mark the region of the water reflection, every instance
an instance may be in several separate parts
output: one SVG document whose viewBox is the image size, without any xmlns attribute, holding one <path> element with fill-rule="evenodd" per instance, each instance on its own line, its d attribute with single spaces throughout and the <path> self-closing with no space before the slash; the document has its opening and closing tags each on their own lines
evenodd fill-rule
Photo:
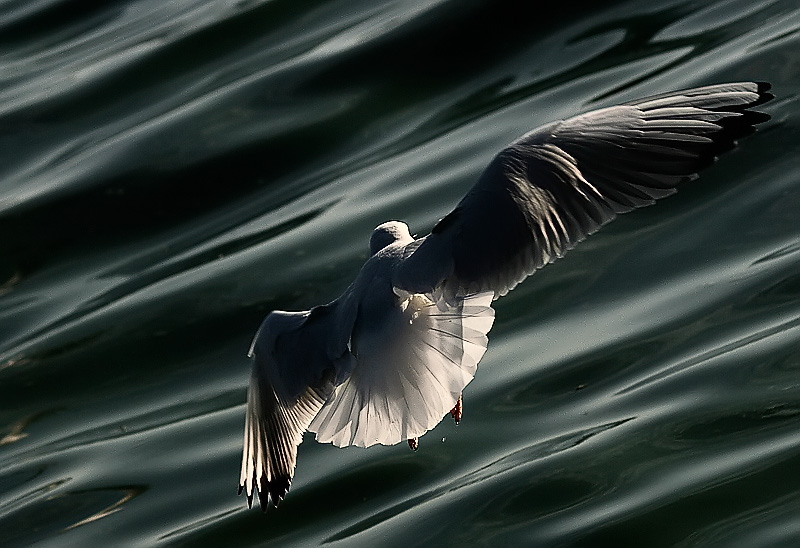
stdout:
<svg viewBox="0 0 800 548">
<path fill-rule="evenodd" d="M 798 326 L 798 110 L 800 11 L 792 0 L 570 3 L 531 19 L 515 3 L 321 2 L 256 1 L 231 3 L 122 1 L 101 4 L 60 1 L 1 7 L 0 156 L 0 545 L 17 546 L 152 545 L 199 546 L 238 545 L 459 546 L 791 546 L 800 540 Z M 422 233 L 452 207 L 498 148 L 536 125 L 587 110 L 679 87 L 737 79 L 770 79 L 779 98 L 768 106 L 774 121 L 660 207 L 620 218 L 562 260 L 538 273 L 501 302 L 487 357 L 466 393 L 463 425 L 445 424 L 422 439 L 418 454 L 401 447 L 343 451 L 308 440 L 301 446 L 301 472 L 288 498 L 275 513 L 246 512 L 236 494 L 250 337 L 268 310 L 305 308 L 339 295 L 365 258 L 369 231 L 385 219 L 402 219 Z"/>
</svg>

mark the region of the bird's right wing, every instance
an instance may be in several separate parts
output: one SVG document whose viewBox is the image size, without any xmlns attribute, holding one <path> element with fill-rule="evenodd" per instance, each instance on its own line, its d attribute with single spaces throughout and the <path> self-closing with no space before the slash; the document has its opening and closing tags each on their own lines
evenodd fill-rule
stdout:
<svg viewBox="0 0 800 548">
<path fill-rule="evenodd" d="M 770 116 L 750 109 L 770 100 L 769 84 L 746 82 L 711 86 L 657 96 L 627 104 L 598 110 L 544 126 L 516 140 L 493 159 L 476 184 L 452 212 L 442 219 L 428 236 L 407 247 L 408 257 L 394 275 L 393 285 L 413 293 L 443 293 L 448 302 L 456 302 L 457 297 L 491 290 L 499 298 L 537 269 L 559 257 L 618 214 L 653 203 L 656 199 L 672 194 L 679 183 L 695 178 L 698 170 L 713 162 L 717 155 L 733 147 L 735 140 L 754 131 L 754 125 L 768 120 Z"/>
</svg>

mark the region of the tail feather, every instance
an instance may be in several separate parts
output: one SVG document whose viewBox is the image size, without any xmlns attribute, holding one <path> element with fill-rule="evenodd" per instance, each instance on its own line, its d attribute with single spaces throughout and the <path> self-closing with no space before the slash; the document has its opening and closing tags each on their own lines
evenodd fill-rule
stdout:
<svg viewBox="0 0 800 548">
<path fill-rule="evenodd" d="M 455 305 L 448 305 L 441 296 L 434 302 L 430 297 L 399 292 L 398 317 L 380 328 L 384 329 L 367 348 L 360 348 L 356 366 L 349 378 L 336 389 L 309 426 L 309 430 L 317 433 L 317 440 L 340 446 L 368 446 L 376 444 L 390 445 L 420 436 L 435 426 L 452 409 L 465 386 L 471 381 L 488 342 L 487 334 L 493 324 L 494 312 L 491 306 L 493 291 L 466 297 Z"/>
</svg>

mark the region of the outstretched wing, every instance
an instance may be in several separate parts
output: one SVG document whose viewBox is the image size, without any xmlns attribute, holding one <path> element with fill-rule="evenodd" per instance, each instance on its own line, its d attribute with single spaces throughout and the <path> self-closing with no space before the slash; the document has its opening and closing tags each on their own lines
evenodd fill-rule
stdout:
<svg viewBox="0 0 800 548">
<path fill-rule="evenodd" d="M 409 294 L 401 291 L 396 296 L 397 306 L 388 311 L 383 321 L 365 327 L 361 339 L 353 339 L 353 351 L 356 355 L 356 365 L 345 382 L 339 385 L 309 427 L 320 442 L 330 442 L 337 446 L 354 445 L 364 447 L 376 444 L 390 445 L 419 436 L 436 426 L 455 405 L 463 389 L 474 377 L 478 363 L 486 350 L 488 333 L 493 323 L 492 292 L 468 296 L 452 306 L 441 300 L 434 302 L 426 296 Z"/>
<path fill-rule="evenodd" d="M 717 155 L 735 146 L 735 140 L 754 131 L 754 125 L 770 119 L 767 114 L 749 110 L 772 99 L 767 83 L 735 83 L 711 86 L 662 95 L 619 106 L 602 109 L 541 127 L 513 142 L 496 157 L 457 207 L 434 227 L 431 234 L 408 247 L 409 256 L 395 274 L 394 285 L 414 293 L 442 292 L 450 303 L 455 297 L 490 290 L 499 298 L 536 270 L 559 257 L 620 213 L 651 204 L 657 199 L 674 193 L 676 185 L 696 177 L 698 170 L 713 162 Z"/>
<path fill-rule="evenodd" d="M 335 303 L 303 312 L 273 312 L 265 319 L 255 337 L 249 354 L 254 358 L 248 393 L 243 454 L 239 493 L 245 492 L 250 506 L 256 492 L 263 510 L 268 509 L 270 499 L 275 507 L 284 498 L 290 487 L 296 463 L 297 447 L 312 420 L 333 391 L 335 384 L 346 378 L 353 366 L 353 358 L 347 348 L 348 319 L 339 314 Z"/>
</svg>

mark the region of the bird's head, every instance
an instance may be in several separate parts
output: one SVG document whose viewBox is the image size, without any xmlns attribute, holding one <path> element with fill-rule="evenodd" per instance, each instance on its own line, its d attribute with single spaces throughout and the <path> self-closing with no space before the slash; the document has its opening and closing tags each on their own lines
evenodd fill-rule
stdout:
<svg viewBox="0 0 800 548">
<path fill-rule="evenodd" d="M 411 236 L 407 225 L 400 221 L 390 221 L 382 224 L 375 228 L 370 239 L 370 254 L 374 255 L 379 251 L 387 246 L 400 240 L 413 240 Z"/>
</svg>

